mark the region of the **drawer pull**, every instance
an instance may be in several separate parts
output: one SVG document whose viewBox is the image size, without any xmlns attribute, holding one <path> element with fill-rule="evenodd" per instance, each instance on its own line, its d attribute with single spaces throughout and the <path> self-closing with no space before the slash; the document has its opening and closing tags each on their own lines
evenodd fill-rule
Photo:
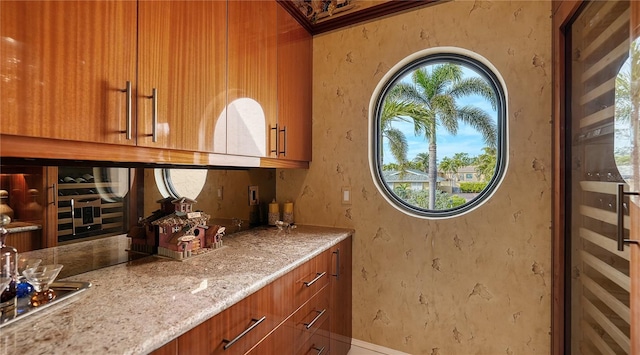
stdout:
<svg viewBox="0 0 640 355">
<path fill-rule="evenodd" d="M 232 340 L 222 339 L 223 343 L 226 343 L 222 349 L 226 350 L 230 347 L 236 342 L 238 341 L 247 334 L 254 329 L 261 323 L 265 320 L 266 320 L 266 316 L 261 317 L 263 318 L 257 319 L 252 319 L 252 322 L 256 322 L 250 326 L 250 327 L 246 329 L 240 334 L 233 339 Z"/>
<path fill-rule="evenodd" d="M 310 287 L 312 285 L 326 274 L 326 272 L 321 272 L 323 273 L 317 273 L 317 275 L 313 280 L 306 282 L 304 282 L 304 284 L 306 287 Z"/>
<path fill-rule="evenodd" d="M 322 348 L 317 348 L 315 345 L 311 348 L 314 350 L 318 351 L 317 354 L 318 355 L 322 355 L 325 349 L 324 345 Z"/>
<path fill-rule="evenodd" d="M 314 319 L 309 323 L 304 323 L 306 329 L 310 329 L 323 315 L 326 311 L 326 309 L 321 310 L 323 311 L 315 311 L 318 312 L 318 313 Z"/>
</svg>

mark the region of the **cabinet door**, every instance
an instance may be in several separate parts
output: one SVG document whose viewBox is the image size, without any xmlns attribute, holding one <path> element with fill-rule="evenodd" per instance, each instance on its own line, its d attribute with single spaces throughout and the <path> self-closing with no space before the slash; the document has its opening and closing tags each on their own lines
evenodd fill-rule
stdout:
<svg viewBox="0 0 640 355">
<path fill-rule="evenodd" d="M 312 36 L 282 7 L 278 5 L 278 75 L 277 79 L 278 91 L 278 133 L 277 140 L 274 132 L 269 134 L 271 149 L 277 149 L 277 154 L 271 152 L 270 156 L 291 160 L 311 161 L 311 149 L 312 81 Z"/>
<path fill-rule="evenodd" d="M 136 1 L 0 1 L 0 90 L 2 97 L 0 108 L 0 133 L 14 135 L 121 144 L 136 144 L 134 139 L 126 140 L 127 116 L 127 95 L 124 91 L 127 81 L 134 82 L 136 73 Z"/>
<path fill-rule="evenodd" d="M 241 155 L 262 157 L 267 156 L 267 144 L 266 140 L 269 123 L 276 120 L 277 40 L 276 11 L 278 6 L 275 1 L 246 1 L 232 0 L 228 2 L 229 8 L 229 25 L 228 30 L 229 60 L 227 116 L 227 153 Z"/>
<path fill-rule="evenodd" d="M 352 331 L 352 238 L 350 237 L 331 248 L 332 256 L 332 268 L 333 272 L 330 284 L 330 303 L 331 315 L 330 320 L 331 324 L 330 331 L 330 346 L 332 354 L 345 355 L 348 353 L 351 345 Z"/>
<path fill-rule="evenodd" d="M 139 74 L 138 91 L 138 145 L 152 147 L 197 151 L 224 153 L 226 145 L 224 127 L 225 116 L 226 54 L 226 1 L 140 1 L 139 6 L 139 34 L 138 57 Z"/>
</svg>

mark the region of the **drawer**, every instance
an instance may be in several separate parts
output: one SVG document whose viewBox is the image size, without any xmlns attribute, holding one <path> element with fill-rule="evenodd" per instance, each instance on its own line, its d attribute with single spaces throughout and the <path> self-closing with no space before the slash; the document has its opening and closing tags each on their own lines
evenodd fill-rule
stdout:
<svg viewBox="0 0 640 355">
<path fill-rule="evenodd" d="M 261 355 L 272 354 L 276 355 L 289 354 L 293 354 L 293 328 L 284 324 L 277 328 L 270 334 L 260 342 L 257 346 L 250 350 L 248 354 L 255 355 Z"/>
<path fill-rule="evenodd" d="M 243 354 L 260 342 L 263 338 L 283 322 L 290 313 L 287 313 L 291 303 L 291 290 L 290 286 L 292 277 L 285 276 L 264 287 L 225 311 L 209 320 L 210 340 L 210 346 L 213 354 Z"/>
<path fill-rule="evenodd" d="M 329 268 L 331 253 L 326 251 L 300 266 L 293 271 L 293 283 L 294 311 L 296 310 L 311 298 L 315 294 L 329 283 L 330 273 L 330 268 Z"/>
<path fill-rule="evenodd" d="M 293 315 L 294 339 L 296 352 L 297 354 L 305 343 L 315 334 L 325 334 L 328 338 L 330 324 L 329 319 L 329 287 L 324 287 L 306 303 Z"/>
<path fill-rule="evenodd" d="M 328 327 L 329 322 L 327 321 L 312 336 L 301 346 L 295 354 L 298 355 L 325 355 L 329 354 L 330 346 L 330 338 L 329 334 Z"/>
</svg>

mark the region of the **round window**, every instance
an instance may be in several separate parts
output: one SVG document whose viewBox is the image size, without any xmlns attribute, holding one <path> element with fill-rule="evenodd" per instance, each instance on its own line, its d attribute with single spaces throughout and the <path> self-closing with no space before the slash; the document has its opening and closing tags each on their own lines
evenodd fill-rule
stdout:
<svg viewBox="0 0 640 355">
<path fill-rule="evenodd" d="M 373 178 L 382 195 L 396 208 L 411 215 L 428 218 L 445 218 L 468 212 L 481 204 L 493 193 L 503 178 L 507 163 L 506 91 L 503 82 L 489 62 L 478 55 L 462 49 L 446 47 L 430 49 L 413 54 L 392 68 L 377 86 L 370 104 L 370 165 Z"/>
</svg>

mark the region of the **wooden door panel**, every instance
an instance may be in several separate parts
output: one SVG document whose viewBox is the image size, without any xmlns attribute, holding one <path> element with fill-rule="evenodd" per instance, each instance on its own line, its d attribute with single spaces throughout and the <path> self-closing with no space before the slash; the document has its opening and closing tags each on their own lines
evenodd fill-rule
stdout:
<svg viewBox="0 0 640 355">
<path fill-rule="evenodd" d="M 0 133 L 25 136 L 53 138 L 69 140 L 124 144 L 135 144 L 135 139 L 126 140 L 126 95 L 123 91 L 127 81 L 135 82 L 136 64 L 136 3 L 131 1 L 1 1 L 0 6 L 0 51 L 2 58 L 0 65 L 0 90 L 4 99 L 0 109 Z"/>
<path fill-rule="evenodd" d="M 278 86 L 278 128 L 285 132 L 278 132 L 278 157 L 291 160 L 311 161 L 311 126 L 312 104 L 312 36 L 282 7 L 278 5 L 278 76 L 277 80 Z M 275 137 L 271 132 L 268 138 L 272 141 Z M 275 142 L 270 142 L 269 147 L 275 147 Z M 270 156 L 276 156 L 273 152 Z"/>
<path fill-rule="evenodd" d="M 629 239 L 633 242 L 625 246 L 630 249 L 629 275 L 630 277 L 630 333 L 636 335 L 630 337 L 630 354 L 636 354 L 640 353 L 640 312 L 640 243 L 640 198 L 634 195 L 630 199 L 630 228 Z M 640 3 L 631 0 L 630 5 L 630 35 L 631 47 L 637 46 L 640 36 Z M 636 120 L 636 123 L 631 125 L 636 129 L 631 135 L 636 138 L 633 154 L 635 163 L 638 163 L 638 155 L 640 155 L 639 126 L 640 113 L 638 112 L 640 105 L 640 97 L 636 86 L 635 94 L 632 98 L 634 110 L 631 120 Z M 640 192 L 640 166 L 633 166 L 633 188 L 634 192 Z M 632 62 L 631 75 L 637 75 L 639 69 L 632 66 L 638 65 L 636 51 L 631 49 Z M 632 81 L 637 86 L 637 77 L 631 77 Z"/>
<path fill-rule="evenodd" d="M 243 1 L 233 0 L 228 3 L 229 9 L 228 46 L 229 44 L 227 120 L 227 153 L 232 154 L 255 156 L 266 156 L 268 149 L 266 139 L 269 123 L 275 121 L 277 114 L 276 110 L 277 90 L 276 84 L 277 56 L 277 37 L 276 10 L 278 6 L 275 1 Z"/>
<path fill-rule="evenodd" d="M 352 240 L 350 236 L 331 249 L 331 273 L 332 273 L 330 285 L 331 299 L 331 316 L 330 321 L 331 325 L 330 329 L 331 349 L 332 354 L 339 354 L 346 355 L 349 351 L 351 346 L 352 332 Z"/>
<path fill-rule="evenodd" d="M 226 1 L 141 1 L 139 5 L 139 40 L 138 129 L 138 144 L 144 146 L 208 152 L 226 153 L 226 147 L 224 127 L 226 95 Z M 151 97 L 154 87 L 157 91 L 157 142 L 153 142 L 153 101 Z"/>
</svg>

